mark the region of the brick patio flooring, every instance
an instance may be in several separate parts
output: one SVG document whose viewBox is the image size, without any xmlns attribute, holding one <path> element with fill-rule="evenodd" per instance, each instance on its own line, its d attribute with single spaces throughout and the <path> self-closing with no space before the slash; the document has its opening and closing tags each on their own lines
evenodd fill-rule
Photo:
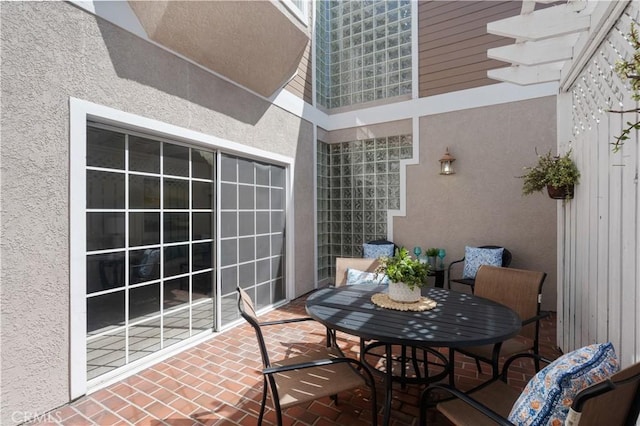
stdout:
<svg viewBox="0 0 640 426">
<path fill-rule="evenodd" d="M 261 363 L 254 332 L 248 324 L 243 324 L 106 388 L 102 389 L 51 412 L 49 419 L 60 419 L 62 425 L 232 425 L 256 425 L 262 392 Z M 367 425 L 371 423 L 368 388 L 339 395 L 338 406 L 328 398 L 315 401 L 309 405 L 293 407 L 285 411 L 284 424 L 297 426 L 354 425 Z M 271 354 L 276 360 L 305 343 L 325 344 L 325 328 L 316 322 L 308 321 L 281 326 L 263 328 Z M 404 389 L 394 384 L 391 420 L 391 426 L 418 425 L 418 398 L 423 387 L 411 385 Z M 479 375 L 472 359 L 460 355 L 456 356 L 456 385 L 465 390 L 489 378 L 489 367 L 483 368 L 484 375 Z M 541 354 L 553 359 L 559 355 L 555 345 L 556 337 L 556 321 L 554 315 L 541 324 Z M 304 308 L 305 296 L 259 318 L 263 321 L 306 316 Z M 521 389 L 534 369 L 529 361 L 523 364 L 509 380 L 512 385 Z M 358 339 L 339 332 L 339 343 L 346 355 L 357 357 L 359 349 Z M 384 384 L 380 378 L 376 383 L 378 399 L 378 420 L 382 422 L 384 394 Z M 268 399 L 265 424 L 275 424 L 275 414 Z M 436 413 L 430 413 L 430 424 L 449 425 Z"/>
</svg>

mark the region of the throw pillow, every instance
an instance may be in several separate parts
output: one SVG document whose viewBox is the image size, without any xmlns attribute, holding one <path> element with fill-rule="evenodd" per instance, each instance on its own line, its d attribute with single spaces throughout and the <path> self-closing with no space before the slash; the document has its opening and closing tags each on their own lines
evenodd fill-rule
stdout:
<svg viewBox="0 0 640 426">
<path fill-rule="evenodd" d="M 347 271 L 347 278 L 346 285 L 370 284 L 377 285 L 384 285 L 388 284 L 389 280 L 388 276 L 384 274 L 377 274 L 373 272 L 369 272 L 361 271 L 356 269 L 348 268 Z"/>
<path fill-rule="evenodd" d="M 493 249 L 470 247 L 466 246 L 465 249 L 465 262 L 463 272 L 463 278 L 468 279 L 474 279 L 478 269 L 481 265 L 502 266 L 502 258 L 504 249 L 502 248 Z"/>
<path fill-rule="evenodd" d="M 363 258 L 378 258 L 384 256 L 390 257 L 394 255 L 394 244 L 375 244 L 363 243 Z"/>
<path fill-rule="evenodd" d="M 521 395 L 515 403 L 507 419 L 517 425 L 535 426 L 542 425 L 564 425 L 567 414 L 575 396 L 585 388 L 608 378 L 619 370 L 619 363 L 612 344 L 608 343 L 589 345 L 562 356 L 538 372 L 529 382 Z"/>
</svg>

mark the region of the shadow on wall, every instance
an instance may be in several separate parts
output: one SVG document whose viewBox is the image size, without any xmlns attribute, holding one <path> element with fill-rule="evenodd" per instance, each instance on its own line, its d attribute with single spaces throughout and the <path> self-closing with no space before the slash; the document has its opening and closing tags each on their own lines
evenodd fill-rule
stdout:
<svg viewBox="0 0 640 426">
<path fill-rule="evenodd" d="M 164 93 L 176 96 L 245 123 L 255 125 L 271 105 L 271 103 L 218 77 L 186 60 L 179 57 L 150 42 L 119 28 L 104 20 L 96 17 L 96 21 L 109 54 L 114 69 L 118 77 L 135 81 L 143 85 L 152 87 Z M 96 2 L 97 9 L 100 2 Z"/>
</svg>

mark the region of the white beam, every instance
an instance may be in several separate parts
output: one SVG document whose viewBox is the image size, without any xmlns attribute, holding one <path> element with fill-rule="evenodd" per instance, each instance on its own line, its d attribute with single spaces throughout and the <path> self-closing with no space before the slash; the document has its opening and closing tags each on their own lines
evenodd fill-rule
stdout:
<svg viewBox="0 0 640 426">
<path fill-rule="evenodd" d="M 574 5 L 564 4 L 536 11 L 525 15 L 520 15 L 488 23 L 487 26 L 487 31 L 492 34 L 513 38 L 525 40 L 540 40 L 555 37 L 572 33 L 584 31 L 589 29 L 591 21 L 590 13 L 594 6 L 585 7 L 576 11 Z"/>
<path fill-rule="evenodd" d="M 561 61 L 571 59 L 573 55 L 573 48 L 580 34 L 570 34 L 556 38 L 537 41 L 531 41 L 489 49 L 486 51 L 489 58 L 520 65 L 526 65 L 531 66 Z"/>
<path fill-rule="evenodd" d="M 490 70 L 487 72 L 487 76 L 492 79 L 522 85 L 528 85 L 548 82 L 559 81 L 561 76 L 560 69 L 555 63 L 550 65 L 528 66 L 515 66 Z"/>
</svg>

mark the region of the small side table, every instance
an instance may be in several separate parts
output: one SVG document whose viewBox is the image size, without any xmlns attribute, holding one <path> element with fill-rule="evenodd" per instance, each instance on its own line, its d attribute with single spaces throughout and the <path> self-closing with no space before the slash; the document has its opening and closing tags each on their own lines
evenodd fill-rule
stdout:
<svg viewBox="0 0 640 426">
<path fill-rule="evenodd" d="M 440 288 L 444 288 L 444 284 L 445 270 L 444 268 L 438 268 L 434 269 L 430 269 L 428 275 L 429 276 L 434 276 L 435 278 L 435 287 Z"/>
</svg>

